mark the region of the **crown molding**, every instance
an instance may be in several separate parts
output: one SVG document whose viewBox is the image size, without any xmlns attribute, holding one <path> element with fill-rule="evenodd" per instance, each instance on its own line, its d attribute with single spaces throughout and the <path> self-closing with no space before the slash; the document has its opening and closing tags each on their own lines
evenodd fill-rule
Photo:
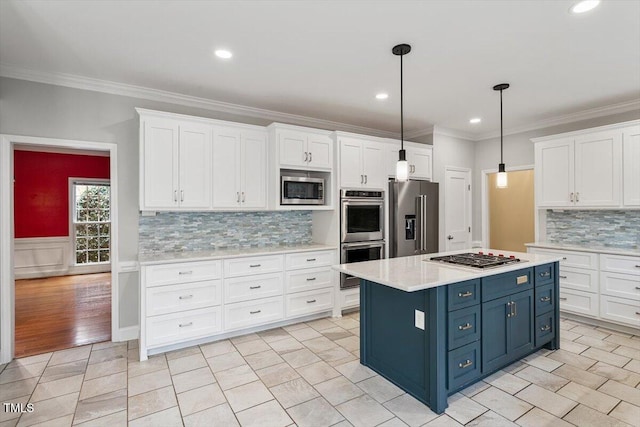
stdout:
<svg viewBox="0 0 640 427">
<path fill-rule="evenodd" d="M 225 102 L 140 86 L 80 76 L 71 74 L 46 72 L 27 69 L 0 62 L 0 76 L 4 77 L 104 93 L 168 103 L 260 119 L 272 122 L 282 122 L 302 126 L 334 131 L 339 130 L 353 133 L 390 138 L 397 137 L 396 133 L 377 129 L 305 116 L 258 108 Z"/>
<path fill-rule="evenodd" d="M 432 125 L 422 129 L 419 129 L 405 133 L 405 138 L 410 139 L 417 138 L 425 135 L 429 135 L 434 133 L 434 126 Z"/>
<path fill-rule="evenodd" d="M 450 129 L 435 125 L 433 128 L 433 134 L 443 135 L 446 136 L 473 141 L 477 141 L 475 135 L 468 133 L 460 131 Z"/>
</svg>

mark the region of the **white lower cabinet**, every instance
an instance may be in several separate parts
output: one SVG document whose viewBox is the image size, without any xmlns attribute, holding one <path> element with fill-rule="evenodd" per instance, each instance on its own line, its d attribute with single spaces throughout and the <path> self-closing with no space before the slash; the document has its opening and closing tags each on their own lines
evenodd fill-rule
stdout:
<svg viewBox="0 0 640 427">
<path fill-rule="evenodd" d="M 614 321 L 619 323 L 623 323 L 638 328 L 640 327 L 640 302 L 636 300 L 631 300 L 624 298 L 615 297 L 607 295 L 602 295 L 600 302 L 600 316 L 605 319 Z"/>
<path fill-rule="evenodd" d="M 224 297 L 226 303 L 231 303 L 282 295 L 283 293 L 283 273 L 274 273 L 272 274 L 267 274 L 244 277 L 225 279 L 224 288 Z"/>
<path fill-rule="evenodd" d="M 331 269 L 326 267 L 319 267 L 315 268 L 293 271 L 287 271 L 285 286 L 288 293 L 298 292 L 312 290 L 320 288 L 333 286 L 333 273 Z"/>
<path fill-rule="evenodd" d="M 284 316 L 283 307 L 283 298 L 279 295 L 278 297 L 264 298 L 231 304 L 225 304 L 224 312 L 225 316 L 225 323 L 224 321 L 225 330 L 229 331 L 259 325 L 266 323 L 282 320 Z"/>
<path fill-rule="evenodd" d="M 571 312 L 592 317 L 597 317 L 599 314 L 598 304 L 599 302 L 599 298 L 598 294 L 568 289 L 563 289 L 561 284 L 561 286 L 559 294 L 560 308 L 563 311 Z"/>
<path fill-rule="evenodd" d="M 148 317 L 146 321 L 146 338 L 147 346 L 151 347 L 174 344 L 178 342 L 196 339 L 216 334 L 222 330 L 222 323 L 221 308 L 218 306 L 201 309 L 184 311 L 165 315 Z"/>
<path fill-rule="evenodd" d="M 322 311 L 331 310 L 333 307 L 333 288 L 322 288 L 324 289 L 314 290 L 287 295 L 286 300 L 286 313 L 287 317 L 295 317 L 314 313 Z"/>
<path fill-rule="evenodd" d="M 340 291 L 341 307 L 342 309 L 346 309 L 358 307 L 360 304 L 360 287 L 346 289 Z"/>
<path fill-rule="evenodd" d="M 202 308 L 221 304 L 221 296 L 222 280 L 212 280 L 201 282 L 152 287 L 146 289 L 147 297 L 147 315 L 152 316 Z"/>
</svg>

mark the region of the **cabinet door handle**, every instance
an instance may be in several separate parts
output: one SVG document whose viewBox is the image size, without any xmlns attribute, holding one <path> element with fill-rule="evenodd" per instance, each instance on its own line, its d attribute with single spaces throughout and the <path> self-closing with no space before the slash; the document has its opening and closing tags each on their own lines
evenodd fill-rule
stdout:
<svg viewBox="0 0 640 427">
<path fill-rule="evenodd" d="M 181 271 L 180 270 L 179 275 L 189 275 L 193 273 L 193 271 Z"/>
<path fill-rule="evenodd" d="M 540 331 L 544 332 L 545 331 L 549 331 L 551 329 L 550 325 L 546 325 L 542 327 L 541 326 Z"/>
<path fill-rule="evenodd" d="M 258 311 L 250 311 L 250 314 L 256 314 L 261 313 L 261 310 L 256 310 Z"/>
<path fill-rule="evenodd" d="M 304 161 L 305 163 L 308 162 L 308 152 L 304 152 Z"/>
<path fill-rule="evenodd" d="M 572 202 L 573 204 L 574 200 L 574 194 L 572 191 L 570 194 L 570 202 Z"/>
<path fill-rule="evenodd" d="M 193 298 L 193 297 L 192 293 L 191 295 L 187 295 L 179 296 L 180 301 L 181 300 L 185 300 L 188 299 Z"/>
<path fill-rule="evenodd" d="M 364 184 L 367 184 L 368 179 L 368 175 L 364 175 Z"/>
<path fill-rule="evenodd" d="M 361 184 L 365 183 L 364 182 L 364 175 L 361 175 Z"/>
<path fill-rule="evenodd" d="M 177 190 L 174 190 L 174 201 L 176 202 L 178 201 L 177 196 Z"/>
<path fill-rule="evenodd" d="M 517 315 L 517 304 L 516 302 L 512 302 L 513 313 L 512 317 L 518 316 Z"/>
<path fill-rule="evenodd" d="M 261 266 L 261 264 L 253 264 L 248 266 L 251 268 L 256 268 Z"/>
<path fill-rule="evenodd" d="M 309 304 L 317 302 L 316 301 L 316 299 L 312 299 L 314 300 L 309 300 L 305 301 Z"/>
<path fill-rule="evenodd" d="M 180 190 L 181 196 L 181 202 L 184 202 L 184 190 Z"/>
<path fill-rule="evenodd" d="M 576 194 L 575 201 L 578 202 L 579 202 L 579 192 L 576 192 Z"/>
<path fill-rule="evenodd" d="M 311 163 L 312 161 L 312 152 L 309 152 L 309 158 L 308 162 Z"/>
<path fill-rule="evenodd" d="M 193 322 L 188 322 L 190 323 L 180 324 L 179 325 L 180 328 L 192 326 L 193 324 Z"/>
<path fill-rule="evenodd" d="M 237 203 L 240 203 L 240 192 L 237 192 Z"/>
<path fill-rule="evenodd" d="M 470 360 L 468 359 L 464 362 L 459 363 L 459 368 L 464 369 L 473 365 L 473 362 Z"/>
<path fill-rule="evenodd" d="M 245 203 L 245 192 L 242 192 L 241 195 L 241 199 L 242 203 Z"/>
<path fill-rule="evenodd" d="M 259 286 L 250 286 L 249 290 L 250 289 L 260 289 L 261 287 L 261 285 L 257 285 Z"/>
<path fill-rule="evenodd" d="M 567 279 L 567 276 L 561 275 L 559 275 L 559 278 L 563 279 Z"/>
<path fill-rule="evenodd" d="M 463 298 L 469 297 L 473 295 L 473 293 L 469 291 L 465 291 L 464 293 L 460 292 L 458 293 L 458 297 Z"/>
<path fill-rule="evenodd" d="M 559 297 L 559 300 L 564 301 L 568 300 L 567 299 L 566 297 Z"/>
<path fill-rule="evenodd" d="M 541 297 L 540 300 L 540 302 L 547 302 L 551 301 L 551 298 L 549 297 Z"/>
<path fill-rule="evenodd" d="M 466 324 L 458 326 L 458 330 L 462 331 L 465 330 L 471 329 L 473 326 L 473 325 L 467 322 Z"/>
<path fill-rule="evenodd" d="M 512 311 L 511 304 L 513 303 L 509 302 L 508 301 L 507 306 L 509 310 L 507 314 L 507 318 L 510 318 L 512 315 Z"/>
<path fill-rule="evenodd" d="M 311 277 L 313 278 L 307 278 L 306 281 L 315 281 L 316 279 L 316 277 Z"/>
</svg>

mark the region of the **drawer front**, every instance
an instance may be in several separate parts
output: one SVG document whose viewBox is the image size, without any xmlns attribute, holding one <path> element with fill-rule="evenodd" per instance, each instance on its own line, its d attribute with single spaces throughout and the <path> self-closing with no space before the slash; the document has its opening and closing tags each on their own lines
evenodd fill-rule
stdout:
<svg viewBox="0 0 640 427">
<path fill-rule="evenodd" d="M 283 294 L 283 273 L 273 273 L 269 274 L 256 275 L 227 279 L 224 280 L 224 299 L 225 303 L 230 303 L 253 300 L 256 299 L 281 295 Z"/>
<path fill-rule="evenodd" d="M 145 285 L 148 287 L 208 280 L 214 279 L 218 279 L 222 277 L 222 265 L 221 261 L 204 261 L 196 262 L 157 265 L 144 267 L 145 275 Z"/>
<path fill-rule="evenodd" d="M 561 289 L 572 289 L 590 292 L 598 292 L 599 287 L 598 282 L 598 272 L 593 270 L 579 269 L 561 266 L 559 274 L 559 283 Z"/>
<path fill-rule="evenodd" d="M 279 272 L 283 271 L 284 259 L 283 255 L 275 255 L 271 256 L 266 256 L 242 258 L 224 260 L 224 271 L 225 277 L 235 277 L 256 274 Z"/>
<path fill-rule="evenodd" d="M 555 317 L 553 312 L 545 314 L 536 317 L 535 326 L 535 343 L 536 347 L 548 342 L 555 337 L 556 332 Z"/>
<path fill-rule="evenodd" d="M 627 256 L 604 254 L 600 254 L 600 269 L 603 271 L 640 275 L 640 257 Z"/>
<path fill-rule="evenodd" d="M 353 288 L 345 290 L 340 290 L 340 294 L 341 308 L 343 309 L 357 307 L 360 305 L 360 291 L 359 287 L 357 288 Z"/>
<path fill-rule="evenodd" d="M 329 287 L 334 285 L 334 271 L 327 267 L 320 267 L 318 268 L 292 271 L 286 273 L 286 279 L 285 284 L 287 292 L 297 292 L 317 289 L 325 287 Z"/>
<path fill-rule="evenodd" d="M 542 265 L 534 267 L 534 278 L 535 286 L 541 286 L 554 283 L 555 275 L 555 264 L 551 263 L 549 264 Z"/>
<path fill-rule="evenodd" d="M 252 301 L 242 302 L 231 304 L 226 304 L 224 308 L 225 320 L 224 319 L 225 330 L 231 330 L 253 326 L 280 320 L 284 317 L 283 297 L 279 296 Z"/>
<path fill-rule="evenodd" d="M 605 295 L 616 296 L 636 300 L 640 300 L 640 276 L 625 274 L 606 272 L 600 272 L 600 293 Z"/>
<path fill-rule="evenodd" d="M 600 297 L 600 316 L 605 319 L 628 325 L 636 328 L 640 328 L 640 303 L 637 301 L 604 295 Z"/>
<path fill-rule="evenodd" d="M 286 296 L 286 316 L 290 318 L 333 309 L 333 288 L 325 288 L 325 289 L 303 292 L 292 294 Z"/>
<path fill-rule="evenodd" d="M 479 304 L 480 300 L 480 280 L 476 279 L 449 285 L 447 290 L 448 296 L 448 311 L 456 310 L 474 305 Z"/>
<path fill-rule="evenodd" d="M 598 254 L 594 253 L 579 252 L 573 251 L 553 250 L 549 249 L 531 248 L 532 253 L 548 254 L 558 256 L 562 258 L 560 262 L 560 267 L 577 267 L 598 270 Z"/>
<path fill-rule="evenodd" d="M 487 301 L 513 293 L 528 290 L 533 288 L 533 269 L 529 268 L 487 277 L 482 279 L 482 302 Z"/>
<path fill-rule="evenodd" d="M 573 290 L 566 290 L 561 288 L 559 298 L 560 310 L 579 314 L 591 317 L 597 317 L 599 314 L 598 299 L 598 295 L 596 294 Z"/>
<path fill-rule="evenodd" d="M 316 251 L 312 252 L 308 252 L 287 254 L 285 262 L 286 268 L 288 270 L 316 267 L 325 266 L 329 266 L 335 263 L 334 260 L 334 251 Z"/>
<path fill-rule="evenodd" d="M 146 318 L 146 331 L 147 345 L 150 347 L 173 344 L 189 340 L 216 334 L 222 330 L 221 308 L 219 306 L 202 309 L 151 317 Z"/>
<path fill-rule="evenodd" d="M 448 313 L 448 349 L 452 350 L 480 339 L 481 329 L 480 317 L 481 309 L 480 305 L 470 307 L 450 312 Z"/>
<path fill-rule="evenodd" d="M 478 341 L 448 352 L 448 388 L 449 392 L 459 388 L 464 385 L 474 381 L 480 374 L 480 342 Z"/>
<path fill-rule="evenodd" d="M 222 286 L 222 280 L 211 280 L 199 282 L 174 285 L 159 286 L 147 288 L 146 293 L 146 316 L 153 316 L 177 312 L 202 308 L 221 304 Z"/>
<path fill-rule="evenodd" d="M 536 316 L 553 310 L 555 306 L 554 285 L 552 284 L 535 288 L 535 310 Z"/>
</svg>

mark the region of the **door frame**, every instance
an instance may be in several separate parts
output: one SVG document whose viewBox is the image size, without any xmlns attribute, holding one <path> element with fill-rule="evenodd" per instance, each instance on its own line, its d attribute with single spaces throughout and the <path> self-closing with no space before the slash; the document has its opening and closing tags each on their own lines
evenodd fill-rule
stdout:
<svg viewBox="0 0 640 427">
<path fill-rule="evenodd" d="M 489 219 L 488 215 L 489 213 L 488 198 L 489 194 L 488 189 L 488 174 L 499 172 L 497 168 L 493 168 L 491 169 L 485 169 L 481 171 L 481 214 L 482 248 L 489 248 Z M 506 168 L 507 172 L 527 170 L 534 170 L 534 164 L 530 164 L 528 165 L 523 165 Z M 537 231 L 538 217 L 538 210 L 534 208 L 534 224 Z M 535 179 L 534 181 L 534 193 L 535 191 Z"/>
<path fill-rule="evenodd" d="M 446 239 L 447 231 L 446 208 L 444 201 L 446 200 L 447 184 L 447 174 L 449 171 L 456 172 L 462 172 L 467 174 L 469 185 L 472 185 L 472 169 L 468 168 L 453 166 L 445 166 L 444 171 L 444 190 L 442 199 L 443 203 L 442 216 L 442 221 L 444 225 L 440 238 L 440 242 L 439 246 L 442 250 L 446 250 L 447 243 Z M 467 194 L 465 202 L 468 206 L 467 219 L 467 223 L 470 228 L 472 225 L 472 213 L 473 209 L 472 204 L 472 191 L 467 191 Z M 468 245 L 470 249 L 472 245 L 472 233 L 468 233 Z"/>
<path fill-rule="evenodd" d="M 111 196 L 112 200 L 111 211 L 111 298 L 111 331 L 112 339 L 119 337 L 119 300 L 118 277 L 118 242 L 119 244 L 117 157 L 117 144 L 113 143 L 96 142 L 27 136 L 0 134 L 0 236 L 4 236 L 0 240 L 0 363 L 7 363 L 13 359 L 15 346 L 15 291 L 14 266 L 14 195 L 13 191 L 14 173 L 14 144 L 23 144 L 45 148 L 58 148 L 109 152 L 110 162 Z"/>
</svg>

